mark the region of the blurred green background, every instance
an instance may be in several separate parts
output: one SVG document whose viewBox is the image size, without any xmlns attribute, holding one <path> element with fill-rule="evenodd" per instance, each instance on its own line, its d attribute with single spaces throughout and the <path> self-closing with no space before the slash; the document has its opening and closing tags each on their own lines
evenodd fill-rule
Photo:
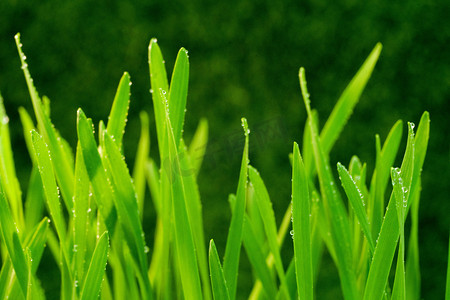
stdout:
<svg viewBox="0 0 450 300">
<path fill-rule="evenodd" d="M 430 143 L 423 173 L 423 190 L 420 212 L 420 247 L 422 278 L 422 296 L 427 299 L 443 299 L 444 291 L 449 227 L 450 163 L 449 114 L 450 86 L 450 6 L 447 0 L 425 1 L 418 0 L 400 1 L 355 0 L 265 1 L 236 0 L 224 1 L 99 1 L 0 0 L 0 88 L 10 120 L 15 159 L 22 185 L 26 187 L 31 163 L 27 154 L 17 110 L 20 105 L 33 112 L 12 36 L 21 31 L 25 51 L 38 91 L 52 100 L 52 121 L 74 148 L 76 141 L 76 108 L 81 107 L 96 122 L 107 117 L 120 77 L 127 70 L 132 77 L 132 99 L 125 138 L 125 151 L 128 163 L 132 167 L 139 131 L 138 113 L 142 110 L 152 113 L 147 58 L 148 43 L 151 37 L 157 37 L 170 75 L 178 49 L 182 46 L 189 50 L 191 71 L 185 134 L 188 143 L 201 117 L 208 118 L 211 138 L 199 182 L 203 202 L 207 239 L 214 238 L 222 256 L 230 217 L 226 196 L 236 190 L 242 144 L 240 118 L 246 116 L 252 129 L 250 156 L 252 164 L 259 169 L 267 184 L 279 222 L 290 200 L 291 170 L 288 159 L 293 140 L 301 142 L 305 114 L 298 83 L 298 68 L 303 65 L 306 69 L 312 104 L 318 111 L 323 124 L 338 97 L 376 43 L 381 42 L 384 47 L 372 78 L 332 154 L 332 164 L 340 161 L 347 165 L 353 153 L 368 163 L 369 171 L 373 169 L 375 151 L 374 134 L 379 133 L 383 141 L 396 119 L 418 122 L 423 110 L 429 110 L 432 119 Z M 318 299 L 332 297 L 339 299 L 340 293 L 334 270 L 326 256 L 323 264 L 326 271 L 321 273 Z M 59 277 L 44 265 L 41 269 L 47 290 L 56 289 Z M 249 268 L 244 265 L 240 278 L 240 294 L 248 293 Z M 152 121 L 152 156 L 156 159 L 156 140 Z M 151 239 L 152 221 L 146 224 L 147 238 Z M 153 214 L 149 205 L 146 213 L 149 217 Z"/>
</svg>

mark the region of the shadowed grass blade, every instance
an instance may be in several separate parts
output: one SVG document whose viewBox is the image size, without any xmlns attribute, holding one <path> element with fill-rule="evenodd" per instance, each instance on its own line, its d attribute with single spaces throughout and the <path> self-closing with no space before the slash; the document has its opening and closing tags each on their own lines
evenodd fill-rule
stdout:
<svg viewBox="0 0 450 300">
<path fill-rule="evenodd" d="M 211 279 L 213 294 L 215 300 L 228 300 L 230 299 L 222 268 L 216 247 L 214 242 L 211 238 L 209 250 L 209 260 Z"/>
<path fill-rule="evenodd" d="M 415 192 L 414 196 L 411 193 L 412 201 L 410 212 L 411 218 L 411 228 L 408 246 L 406 266 L 406 296 L 408 300 L 419 300 L 420 298 L 421 280 L 419 258 L 419 241 L 418 237 L 419 225 L 419 211 L 420 193 L 420 189 Z"/>
<path fill-rule="evenodd" d="M 42 102 L 34 86 L 27 64 L 25 60 L 26 58 L 22 51 L 22 45 L 20 42 L 20 34 L 16 34 L 15 38 L 17 47 L 21 61 L 22 67 L 30 94 L 33 106 L 40 131 L 44 138 L 51 152 L 51 156 L 54 163 L 54 170 L 60 187 L 64 202 L 69 212 L 73 210 L 73 206 L 72 198 L 73 194 L 73 186 L 74 178 L 73 167 L 70 163 L 71 159 L 66 154 L 61 142 L 58 139 L 58 135 L 43 107 Z"/>
<path fill-rule="evenodd" d="M 108 133 L 113 139 L 116 143 L 119 149 L 122 149 L 122 140 L 126 124 L 129 105 L 130 93 L 130 87 L 131 83 L 129 74 L 125 71 L 120 81 L 109 116 L 107 125 L 107 129 Z"/>
<path fill-rule="evenodd" d="M 188 88 L 189 74 L 189 63 L 187 49 L 181 48 L 178 53 L 171 79 L 169 97 L 169 106 L 170 116 L 174 137 L 177 147 L 179 146 L 179 142 L 182 137 L 184 121 Z"/>
<path fill-rule="evenodd" d="M 297 143 L 294 143 L 293 154 L 292 192 L 293 214 L 293 237 L 297 288 L 300 299 L 314 299 L 313 292 L 313 272 L 311 246 L 311 241 L 310 216 L 311 212 L 310 207 L 310 198 L 308 186 L 308 180 L 304 166 Z"/>
<path fill-rule="evenodd" d="M 248 158 L 248 142 L 249 130 L 246 118 L 242 118 L 242 125 L 244 129 L 245 143 L 241 165 L 239 180 L 236 196 L 236 202 L 234 206 L 230 227 L 228 234 L 223 267 L 225 277 L 230 297 L 230 299 L 235 299 L 236 295 L 236 289 L 238 273 L 238 268 L 241 248 L 243 227 L 245 211 L 246 201 L 248 166 L 249 161 Z"/>
<path fill-rule="evenodd" d="M 104 275 L 108 256 L 109 244 L 109 237 L 106 231 L 99 239 L 95 249 L 85 278 L 81 294 L 80 299 L 84 300 L 93 299 L 97 299 L 99 294 Z"/>
<path fill-rule="evenodd" d="M 351 249 L 350 229 L 347 216 L 343 202 L 339 195 L 333 179 L 327 156 L 323 150 L 319 137 L 317 133 L 317 129 L 313 124 L 313 118 L 310 107 L 309 95 L 307 90 L 304 69 L 301 67 L 299 76 L 302 93 L 309 120 L 313 148 L 313 152 L 321 189 L 325 203 L 326 213 L 330 219 L 330 229 L 337 261 L 339 274 L 341 281 L 341 285 L 345 299 L 359 299 L 360 297 L 356 287 L 356 279 L 352 264 L 353 259 Z"/>
<path fill-rule="evenodd" d="M 208 138 L 208 124 L 207 120 L 202 118 L 199 123 L 195 133 L 188 150 L 191 161 L 192 168 L 195 170 L 196 175 L 198 175 L 200 169 L 202 164 L 207 146 Z"/>
</svg>

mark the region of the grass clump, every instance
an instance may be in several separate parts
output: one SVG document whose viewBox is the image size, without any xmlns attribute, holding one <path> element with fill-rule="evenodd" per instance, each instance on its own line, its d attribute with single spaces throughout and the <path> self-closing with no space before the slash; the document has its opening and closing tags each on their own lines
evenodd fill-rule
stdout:
<svg viewBox="0 0 450 300">
<path fill-rule="evenodd" d="M 255 281 L 249 299 L 314 299 L 321 258 L 327 250 L 338 269 L 344 299 L 420 299 L 420 277 L 418 243 L 418 211 L 421 188 L 421 173 L 429 138 L 429 114 L 424 112 L 416 131 L 413 123 L 408 123 L 407 144 L 401 167 L 393 168 L 402 136 L 402 121 L 395 123 L 383 144 L 377 134 L 375 141 L 376 149 L 375 171 L 368 175 L 367 166 L 354 155 L 347 167 L 338 162 L 339 181 L 335 180 L 329 155 L 371 75 L 381 50 L 381 44 L 376 46 L 341 96 L 322 129 L 318 129 L 318 113 L 312 109 L 303 67 L 299 74 L 301 91 L 308 116 L 301 149 L 295 142 L 291 156 L 292 170 L 292 200 L 278 228 L 271 201 L 261 174 L 249 162 L 249 146 L 250 130 L 246 118 L 242 119 L 245 141 L 237 189 L 228 199 L 232 213 L 223 261 L 212 238 L 208 250 L 205 240 L 202 208 L 197 183 L 202 157 L 194 156 L 196 149 L 208 142 L 208 124 L 202 119 L 190 145 L 184 144 L 183 133 L 189 74 L 188 52 L 183 48 L 179 51 L 169 85 L 162 54 L 156 40 L 151 40 L 149 48 L 150 78 L 159 153 L 159 165 L 150 157 L 149 116 L 143 111 L 141 115 L 142 131 L 132 177 L 123 157 L 123 136 L 127 118 L 131 80 L 126 72 L 120 81 L 107 123 L 100 121 L 95 139 L 93 122 L 79 108 L 77 123 L 78 142 L 74 152 L 51 123 L 48 98 L 38 96 L 29 72 L 18 34 L 16 40 L 37 123 L 36 126 L 24 108 L 19 109 L 30 157 L 33 163 L 25 204 L 15 172 L 8 130 L 8 119 L 0 99 L 0 173 L 0 210 L 2 266 L 0 276 L 0 298 L 23 299 L 46 299 L 46 294 L 36 273 L 46 244 L 50 250 L 61 274 L 61 299 L 215 299 L 236 299 L 247 295 L 237 295 L 239 263 L 243 245 L 255 275 Z M 144 197 L 148 188 L 157 216 L 153 248 L 146 247 L 141 213 L 150 200 Z M 290 230 L 295 255 L 283 258 L 280 251 Z M 411 228 L 408 240 L 405 232 L 405 220 L 409 214 Z M 389 199 L 385 199 L 386 191 L 391 191 Z M 395 270 L 392 264 L 397 250 Z M 344 195 L 338 187 L 340 180 Z M 393 281 L 388 276 L 394 271 Z"/>
</svg>

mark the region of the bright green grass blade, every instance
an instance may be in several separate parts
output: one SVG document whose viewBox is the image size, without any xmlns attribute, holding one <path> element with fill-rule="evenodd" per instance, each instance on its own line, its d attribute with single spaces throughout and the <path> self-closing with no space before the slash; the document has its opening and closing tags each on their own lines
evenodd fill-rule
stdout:
<svg viewBox="0 0 450 300">
<path fill-rule="evenodd" d="M 112 181 L 111 182 L 115 197 L 114 198 L 115 204 L 125 237 L 133 257 L 139 267 L 141 279 L 144 284 L 143 289 L 144 297 L 151 297 L 152 292 L 147 273 L 147 257 L 145 251 L 145 245 L 144 234 L 140 220 L 138 211 L 136 194 L 133 185 L 132 180 L 125 162 L 117 146 L 109 135 L 105 131 L 103 137 L 105 141 L 104 157 L 106 161 L 108 171 L 110 172 Z"/>
<path fill-rule="evenodd" d="M 32 144 L 31 136 L 30 134 L 31 130 L 35 129 L 34 123 L 25 108 L 21 107 L 19 109 L 19 114 L 21 121 L 23 129 L 24 136 L 28 151 L 33 162 L 35 162 L 34 152 Z"/>
<path fill-rule="evenodd" d="M 162 202 L 161 198 L 160 183 L 159 171 L 154 161 L 150 158 L 147 162 L 146 165 L 146 177 L 149 188 L 153 202 L 156 211 L 158 216 L 162 215 L 161 206 L 161 202 Z"/>
<path fill-rule="evenodd" d="M 256 198 L 256 202 L 258 206 L 261 217 L 262 216 L 265 233 L 270 249 L 274 257 L 276 270 L 282 284 L 285 280 L 285 273 L 283 265 L 277 240 L 277 230 L 275 217 L 271 202 L 265 185 L 257 170 L 249 165 L 249 177 L 253 185 L 255 192 Z"/>
<path fill-rule="evenodd" d="M 80 299 L 97 299 L 99 295 L 102 282 L 105 272 L 106 265 L 108 256 L 109 244 L 109 238 L 107 232 L 104 232 L 100 238 L 95 249 L 85 278 Z"/>
<path fill-rule="evenodd" d="M 306 172 L 308 178 L 313 178 L 313 177 L 315 170 L 314 159 L 311 139 L 311 135 L 309 125 L 309 116 L 306 122 L 304 130 L 303 131 L 303 147 L 302 145 L 303 160 Z M 312 109 L 312 113 L 313 123 L 315 124 L 319 124 L 319 118 L 317 110 Z"/>
<path fill-rule="evenodd" d="M 371 253 L 373 253 L 375 247 L 374 243 L 370 229 L 369 221 L 364 207 L 365 206 L 364 197 L 362 193 L 353 178 L 342 164 L 338 163 L 337 167 L 339 174 L 339 176 L 352 208 L 362 228 L 362 230 L 369 244 Z"/>
<path fill-rule="evenodd" d="M 163 137 L 165 134 L 164 130 L 165 110 L 165 101 L 162 97 L 160 90 L 161 90 L 165 93 L 169 92 L 169 88 L 166 71 L 162 54 L 155 38 L 150 41 L 149 48 L 149 52 L 148 54 L 150 74 L 151 90 L 153 101 L 158 144 L 161 150 L 163 143 Z"/>
<path fill-rule="evenodd" d="M 208 140 L 208 122 L 205 118 L 200 119 L 200 120 L 195 133 L 189 146 L 188 152 L 191 159 L 191 164 L 192 166 L 197 176 L 202 164 L 206 149 Z"/>
<path fill-rule="evenodd" d="M 28 276 L 28 270 L 26 258 L 24 251 L 19 238 L 19 232 L 14 222 L 9 205 L 8 205 L 4 191 L 2 186 L 0 183 L 0 228 L 2 239 L 6 245 L 6 247 L 20 285 L 22 289 L 23 295 L 27 296 Z"/>
<path fill-rule="evenodd" d="M 107 129 L 108 133 L 113 139 L 116 143 L 119 149 L 122 149 L 122 140 L 126 124 L 129 105 L 130 99 L 130 89 L 131 83 L 129 74 L 125 71 L 119 83 L 112 107 L 108 119 Z"/>
<path fill-rule="evenodd" d="M 8 124 L 9 120 L 4 107 L 2 95 L 0 93 L 0 166 L 1 180 L 11 207 L 11 211 L 18 228 L 23 229 L 25 225 L 21 195 L 22 194 L 16 174 L 11 144 Z"/>
<path fill-rule="evenodd" d="M 25 205 L 25 212 L 26 228 L 33 228 L 39 221 L 43 215 L 45 198 L 39 171 L 37 166 L 33 166 L 28 187 L 26 200 Z"/>
<path fill-rule="evenodd" d="M 356 288 L 356 279 L 352 264 L 353 261 L 351 249 L 350 229 L 347 216 L 343 202 L 339 195 L 333 179 L 327 156 L 325 155 L 316 129 L 313 125 L 310 104 L 309 95 L 307 90 L 304 69 L 300 68 L 300 83 L 304 101 L 310 122 L 310 128 L 313 146 L 314 157 L 322 193 L 324 196 L 326 210 L 331 222 L 331 227 L 330 229 L 337 261 L 339 274 L 341 279 L 341 285 L 345 299 L 359 299 L 360 295 Z"/>
<path fill-rule="evenodd" d="M 419 190 L 416 190 L 415 195 L 411 194 L 412 200 L 411 208 L 410 212 L 411 220 L 411 228 L 409 240 L 407 253 L 406 272 L 405 278 L 406 284 L 406 295 L 407 299 L 416 300 L 420 300 L 421 277 L 420 273 L 419 254 L 419 241 L 418 237 L 419 225 L 419 213 L 420 191 L 420 187 Z M 419 185 L 421 184 L 419 180 Z"/>
<path fill-rule="evenodd" d="M 272 275 L 270 270 L 267 265 L 265 260 L 265 256 L 262 251 L 263 246 L 256 237 L 254 230 L 250 221 L 245 217 L 244 222 L 243 238 L 244 246 L 246 250 L 248 258 L 253 268 L 255 274 L 261 282 L 266 293 L 269 299 L 275 299 L 277 292 L 277 287 L 273 276 Z"/>
<path fill-rule="evenodd" d="M 374 254 L 371 264 L 366 284 L 364 296 L 364 300 L 373 299 L 380 299 L 384 292 L 395 251 L 400 232 L 398 216 L 396 206 L 396 202 L 392 194 L 388 205 Z M 414 171 L 410 185 L 411 185 L 410 193 L 414 194 L 414 190 L 416 189 L 420 178 L 420 171 L 424 162 L 429 136 L 429 115 L 426 111 L 422 116 L 414 142 Z M 401 174 L 407 174 L 411 171 L 403 168 L 410 168 L 413 166 L 408 163 L 404 162 L 401 169 Z M 404 214 L 406 215 L 411 201 L 409 200 Z M 407 181 L 405 185 L 409 185 Z"/>
<path fill-rule="evenodd" d="M 449 250 L 448 259 L 447 272 L 446 287 L 445 300 L 450 300 L 450 237 L 449 239 Z"/>
<path fill-rule="evenodd" d="M 74 254 L 73 259 L 73 273 L 77 275 L 75 280 L 77 280 L 80 286 L 83 282 L 84 274 L 85 256 L 87 248 L 87 241 L 86 236 L 87 236 L 89 220 L 88 215 L 90 211 L 89 206 L 89 195 L 90 185 L 89 178 L 84 161 L 80 143 L 78 143 L 76 152 L 75 175 L 75 193 L 74 197 L 73 226 L 73 250 Z"/>
<path fill-rule="evenodd" d="M 238 269 L 240 254 L 242 239 L 243 224 L 244 220 L 246 201 L 247 181 L 248 165 L 249 161 L 248 156 L 248 142 L 249 130 L 246 118 L 242 118 L 242 125 L 244 129 L 245 143 L 241 165 L 239 180 L 236 196 L 236 202 L 234 206 L 230 227 L 228 234 L 223 267 L 225 278 L 229 293 L 231 299 L 235 299 L 238 273 Z"/>
<path fill-rule="evenodd" d="M 141 220 L 142 220 L 143 216 L 144 204 L 145 197 L 146 177 L 145 179 L 146 164 L 149 156 L 150 146 L 149 124 L 149 120 L 147 112 L 142 111 L 140 114 L 141 130 L 140 140 L 139 140 L 133 172 L 133 180 L 137 196 L 138 202 L 138 208 Z"/>
<path fill-rule="evenodd" d="M 313 292 L 313 271 L 311 247 L 311 240 L 310 217 L 311 213 L 310 206 L 310 198 L 308 186 L 308 181 L 305 169 L 297 143 L 294 143 L 293 154 L 292 192 L 293 212 L 292 211 L 293 221 L 293 237 L 297 286 L 300 299 L 314 299 Z"/>
<path fill-rule="evenodd" d="M 56 177 L 58 181 L 63 199 L 68 211 L 72 211 L 73 207 L 72 197 L 73 195 L 73 186 L 74 178 L 73 167 L 70 163 L 70 158 L 67 157 L 61 143 L 58 139 L 58 135 L 48 116 L 44 111 L 42 103 L 34 86 L 27 64 L 25 60 L 26 58 L 22 50 L 22 45 L 20 41 L 20 34 L 18 33 L 15 37 L 17 47 L 22 64 L 22 67 L 31 98 L 37 121 L 40 126 L 41 132 L 51 152 L 51 156 L 54 163 Z"/>
<path fill-rule="evenodd" d="M 59 191 L 54 177 L 53 166 L 48 148 L 42 136 L 34 130 L 31 132 L 33 145 L 39 169 L 48 207 L 60 241 L 64 244 L 66 240 L 66 224 L 61 209 Z"/>
<path fill-rule="evenodd" d="M 166 127 L 168 147 L 168 162 L 170 162 L 169 168 L 164 176 L 168 175 L 171 186 L 170 191 L 172 202 L 175 232 L 176 248 L 178 262 L 182 285 L 185 299 L 203 299 L 201 287 L 194 240 L 193 229 L 197 229 L 193 225 L 192 219 L 189 219 L 187 205 L 192 205 L 187 202 L 187 188 L 180 162 L 180 156 L 178 152 L 174 135 L 169 117 L 169 113 L 166 109 Z M 192 204 L 197 204 L 197 211 L 200 202 Z"/>
<path fill-rule="evenodd" d="M 213 239 L 211 239 L 209 249 L 209 260 L 211 279 L 213 294 L 215 300 L 228 300 L 230 299 L 227 286 L 226 284 L 224 275 L 220 261 L 216 247 Z"/>
<path fill-rule="evenodd" d="M 347 121 L 352 113 L 355 106 L 358 102 L 361 95 L 371 75 L 377 61 L 382 48 L 382 46 L 379 42 L 372 51 L 362 66 L 353 78 L 340 97 L 322 130 L 320 137 L 324 153 L 329 153 Z"/>
<path fill-rule="evenodd" d="M 209 274 L 208 269 L 208 261 L 205 244 L 204 230 L 202 212 L 202 206 L 195 173 L 193 170 L 191 163 L 191 159 L 182 138 L 180 143 L 178 156 L 184 184 L 186 199 L 186 205 L 195 245 L 202 284 L 205 299 L 211 299 L 211 291 Z"/>
<path fill-rule="evenodd" d="M 97 206 L 104 220 L 106 227 L 111 235 L 114 231 L 114 227 L 117 220 L 117 212 L 114 206 L 113 198 L 114 196 L 107 178 L 106 172 L 101 160 L 94 137 L 92 126 L 81 109 L 79 109 L 78 112 L 77 128 L 78 136 L 87 172 L 92 185 L 93 193 L 97 202 Z"/>
<path fill-rule="evenodd" d="M 189 76 L 189 63 L 187 49 L 181 48 L 178 53 L 171 79 L 169 97 L 168 96 L 170 116 L 174 136 L 177 148 L 182 137 L 186 106 Z"/>
<path fill-rule="evenodd" d="M 296 275 L 295 264 L 295 258 L 296 257 L 292 258 L 286 272 L 286 286 L 291 299 L 296 299 L 297 295 Z M 276 299 L 284 299 L 285 295 L 285 294 L 282 288 L 278 292 Z"/>
</svg>

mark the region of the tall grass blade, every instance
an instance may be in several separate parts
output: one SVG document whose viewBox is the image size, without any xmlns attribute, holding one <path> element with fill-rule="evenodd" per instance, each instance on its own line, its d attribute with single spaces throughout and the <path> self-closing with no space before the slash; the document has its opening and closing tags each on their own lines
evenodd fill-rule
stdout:
<svg viewBox="0 0 450 300">
<path fill-rule="evenodd" d="M 415 195 L 411 194 L 412 202 L 410 211 L 411 219 L 411 228 L 409 240 L 408 245 L 406 267 L 406 279 L 405 277 L 406 285 L 406 295 L 407 299 L 416 300 L 420 300 L 421 278 L 420 272 L 419 257 L 419 241 L 418 237 L 419 225 L 419 210 L 420 194 L 420 190 L 416 190 Z"/>
<path fill-rule="evenodd" d="M 293 228 L 293 238 L 297 288 L 300 299 L 314 299 L 313 286 L 314 286 L 313 275 L 311 240 L 311 233 L 310 218 L 311 214 L 310 205 L 310 198 L 308 186 L 309 183 L 297 143 L 294 143 L 293 154 L 292 188 Z"/>
<path fill-rule="evenodd" d="M 208 140 L 208 122 L 205 118 L 200 119 L 200 120 L 194 135 L 188 149 L 189 156 L 191 159 L 191 165 L 195 172 L 197 176 L 201 167 L 204 158 Z"/>
<path fill-rule="evenodd" d="M 248 142 L 249 130 L 246 118 L 242 118 L 242 124 L 244 129 L 245 141 L 238 186 L 236 196 L 236 202 L 234 206 L 230 227 L 228 234 L 223 267 L 225 277 L 230 297 L 230 299 L 235 299 L 238 273 L 238 268 L 241 248 L 243 227 L 246 202 L 247 181 L 248 171 Z"/>
<path fill-rule="evenodd" d="M 133 170 L 133 180 L 135 188 L 138 201 L 138 208 L 141 220 L 142 220 L 143 216 L 144 204 L 145 196 L 146 178 L 145 176 L 146 164 L 148 160 L 150 148 L 149 121 L 147 112 L 140 112 L 141 129 L 141 133 L 137 151 L 136 158 Z"/>
<path fill-rule="evenodd" d="M 211 238 L 209 249 L 209 260 L 211 279 L 213 295 L 215 300 L 228 300 L 230 299 L 222 268 L 216 247 L 214 242 Z"/>
</svg>

